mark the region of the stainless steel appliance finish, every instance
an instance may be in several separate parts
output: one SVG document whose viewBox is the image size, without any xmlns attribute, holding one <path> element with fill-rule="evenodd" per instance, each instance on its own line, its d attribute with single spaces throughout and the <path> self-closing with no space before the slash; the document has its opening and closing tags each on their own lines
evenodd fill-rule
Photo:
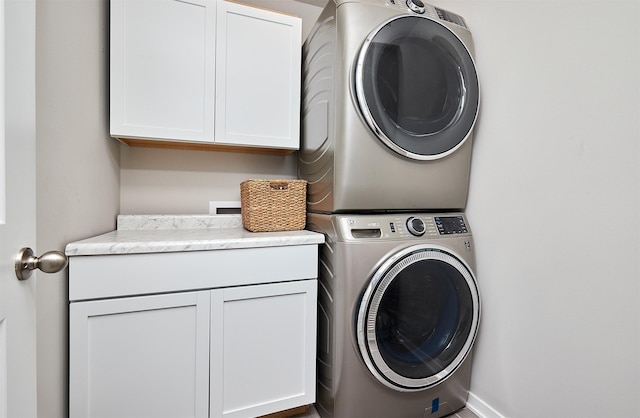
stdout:
<svg viewBox="0 0 640 418">
<path fill-rule="evenodd" d="M 466 219 L 463 213 L 355 214 L 312 214 L 308 214 L 308 229 L 324 233 L 327 240 L 320 253 L 318 305 L 317 409 L 322 417 L 439 417 L 456 411 L 465 405 L 470 381 L 471 353 L 479 325 L 480 299 L 473 270 L 475 265 L 473 238 Z"/>
<path fill-rule="evenodd" d="M 418 1 L 392 0 L 330 0 L 303 47 L 303 120 L 301 148 L 299 152 L 299 177 L 308 180 L 308 207 L 310 211 L 325 213 L 398 210 L 461 210 L 465 207 L 468 191 L 473 132 L 479 106 L 479 86 L 473 58 L 472 35 L 461 16 Z"/>
</svg>

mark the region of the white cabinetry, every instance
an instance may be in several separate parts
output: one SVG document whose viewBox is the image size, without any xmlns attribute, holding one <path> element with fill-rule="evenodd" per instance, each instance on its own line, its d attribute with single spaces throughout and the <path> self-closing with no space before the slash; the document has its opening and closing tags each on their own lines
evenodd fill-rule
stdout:
<svg viewBox="0 0 640 418">
<path fill-rule="evenodd" d="M 220 149 L 268 149 L 293 151 L 299 147 L 301 30 L 301 18 L 236 3 L 218 0 L 111 0 L 110 117 L 110 135 L 132 145 L 188 147 L 187 143 Z"/>
<path fill-rule="evenodd" d="M 212 292 L 212 320 L 218 332 L 213 332 L 211 342 L 213 356 L 211 368 L 211 416 L 240 417 L 259 416 L 315 402 L 315 345 L 317 281 L 306 281 L 231 288 Z"/>
<path fill-rule="evenodd" d="M 317 245 L 171 253 L 70 257 L 70 415 L 74 417 L 235 417 L 258 416 L 313 403 L 315 399 L 316 274 Z M 283 260 L 294 260 L 279 268 L 274 268 Z M 146 293 L 140 290 L 140 282 L 149 289 Z M 244 267 L 235 265 L 238 260 L 244 260 Z"/>
<path fill-rule="evenodd" d="M 72 417 L 206 417 L 208 413 L 209 385 L 209 292 L 183 293 L 72 303 L 70 307 L 70 411 Z"/>
<path fill-rule="evenodd" d="M 129 137 L 203 141 L 208 138 L 213 138 L 213 116 L 215 25 L 215 2 L 166 0 L 147 1 L 141 0 L 111 0 L 110 61 L 110 134 L 115 137 Z"/>
</svg>

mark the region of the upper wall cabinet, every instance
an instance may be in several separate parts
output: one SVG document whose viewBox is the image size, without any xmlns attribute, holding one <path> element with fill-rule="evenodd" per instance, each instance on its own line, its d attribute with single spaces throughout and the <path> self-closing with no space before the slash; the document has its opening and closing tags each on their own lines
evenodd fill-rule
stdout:
<svg viewBox="0 0 640 418">
<path fill-rule="evenodd" d="M 301 18 L 223 0 L 111 0 L 110 121 L 110 135 L 131 145 L 232 150 L 268 150 L 285 153 L 299 149 L 300 109 Z"/>
</svg>

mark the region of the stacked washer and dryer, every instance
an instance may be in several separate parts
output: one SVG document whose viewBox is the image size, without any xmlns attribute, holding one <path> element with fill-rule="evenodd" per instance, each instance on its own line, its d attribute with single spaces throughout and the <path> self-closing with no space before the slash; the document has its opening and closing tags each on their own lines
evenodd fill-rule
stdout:
<svg viewBox="0 0 640 418">
<path fill-rule="evenodd" d="M 308 229 L 324 233 L 327 241 L 321 249 L 319 271 L 317 382 L 317 409 L 321 416 L 348 417 L 440 417 L 464 407 L 468 395 L 472 349 L 479 326 L 480 300 L 475 275 L 474 242 L 464 213 L 468 192 L 474 125 L 478 114 L 479 90 L 471 34 L 462 16 L 415 0 L 330 0 L 303 47 L 303 109 L 302 144 L 299 153 L 299 176 L 308 181 Z"/>
</svg>

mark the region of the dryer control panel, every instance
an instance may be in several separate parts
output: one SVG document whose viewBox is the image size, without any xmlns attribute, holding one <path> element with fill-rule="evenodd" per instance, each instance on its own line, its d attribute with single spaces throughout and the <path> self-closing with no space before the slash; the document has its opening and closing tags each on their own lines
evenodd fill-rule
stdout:
<svg viewBox="0 0 640 418">
<path fill-rule="evenodd" d="M 390 214 L 368 215 L 341 215 L 337 216 L 339 227 L 345 239 L 354 239 L 358 240 L 365 239 L 400 239 L 444 237 L 471 233 L 469 229 L 464 215 L 460 213 L 442 214 L 430 214 L 419 213 L 415 214 Z"/>
<path fill-rule="evenodd" d="M 435 20 L 440 20 L 448 22 L 464 28 L 469 29 L 463 17 L 455 13 L 434 6 L 430 4 L 426 4 L 423 0 L 386 0 L 385 3 L 386 6 L 395 8 L 401 11 L 413 14 L 422 15 Z"/>
</svg>

